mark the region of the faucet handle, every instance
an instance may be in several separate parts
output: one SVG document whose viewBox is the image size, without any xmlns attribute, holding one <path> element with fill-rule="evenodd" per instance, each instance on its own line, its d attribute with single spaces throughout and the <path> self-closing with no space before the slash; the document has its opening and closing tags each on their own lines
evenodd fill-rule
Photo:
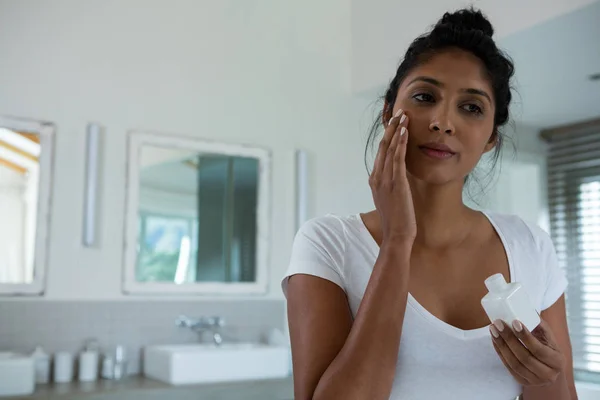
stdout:
<svg viewBox="0 0 600 400">
<path fill-rule="evenodd" d="M 222 327 L 225 325 L 225 321 L 222 317 L 218 316 L 214 316 L 210 317 L 203 316 L 197 319 L 193 319 L 188 317 L 184 315 L 180 315 L 175 322 L 176 326 L 195 329 L 202 329 L 218 327 Z"/>
<path fill-rule="evenodd" d="M 193 325 L 193 321 L 188 317 L 184 315 L 181 315 L 176 319 L 175 324 L 176 326 L 181 327 L 186 327 L 188 328 L 192 326 Z"/>
<path fill-rule="evenodd" d="M 211 319 L 212 325 L 218 327 L 222 327 L 225 325 L 225 321 L 223 317 L 217 316 L 213 316 Z"/>
</svg>

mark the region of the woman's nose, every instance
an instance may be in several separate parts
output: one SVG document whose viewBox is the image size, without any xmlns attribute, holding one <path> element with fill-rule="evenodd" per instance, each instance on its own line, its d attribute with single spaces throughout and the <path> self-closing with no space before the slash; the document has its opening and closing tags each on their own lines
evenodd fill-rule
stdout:
<svg viewBox="0 0 600 400">
<path fill-rule="evenodd" d="M 439 121 L 435 121 L 431 123 L 429 127 L 430 131 L 444 133 L 449 135 L 453 135 L 455 131 L 455 130 L 452 124 L 448 121 L 443 123 Z"/>
</svg>

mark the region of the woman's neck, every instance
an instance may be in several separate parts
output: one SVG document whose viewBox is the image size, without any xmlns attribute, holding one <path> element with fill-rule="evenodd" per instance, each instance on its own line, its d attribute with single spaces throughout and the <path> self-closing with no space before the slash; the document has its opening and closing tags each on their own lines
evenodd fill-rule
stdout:
<svg viewBox="0 0 600 400">
<path fill-rule="evenodd" d="M 417 224 L 417 236 L 414 244 L 430 248 L 445 248 L 459 244 L 464 241 L 471 231 L 476 214 L 469 208 L 464 205 L 462 198 L 463 184 L 459 182 L 442 185 L 431 185 L 411 177 L 410 181 Z"/>
</svg>

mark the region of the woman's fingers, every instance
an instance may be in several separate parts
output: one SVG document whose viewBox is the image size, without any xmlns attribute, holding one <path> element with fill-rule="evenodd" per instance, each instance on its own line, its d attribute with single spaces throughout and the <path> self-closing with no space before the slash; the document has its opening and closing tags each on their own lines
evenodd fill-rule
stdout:
<svg viewBox="0 0 600 400">
<path fill-rule="evenodd" d="M 513 374 L 523 377 L 531 385 L 544 385 L 554 383 L 562 371 L 562 365 L 560 361 L 562 357 L 561 353 L 541 342 L 535 337 L 527 331 L 524 325 L 518 321 L 514 321 L 512 328 L 502 321 L 498 320 L 490 327 L 493 337 L 494 346 Z M 549 337 L 550 332 L 546 332 Z M 556 364 L 558 367 L 551 366 Z"/>
<path fill-rule="evenodd" d="M 506 342 L 500 334 L 498 329 L 493 324 L 490 328 L 492 333 L 494 346 L 498 353 L 508 366 L 510 371 L 513 376 L 522 378 L 529 383 L 527 384 L 536 384 L 539 380 L 537 376 L 532 372 L 515 356 Z"/>
<path fill-rule="evenodd" d="M 504 357 L 501 351 L 497 345 L 495 341 L 493 341 L 492 344 L 500 359 L 506 368 L 517 381 L 520 384 L 524 386 L 529 385 L 529 383 L 526 379 L 519 375 L 514 372 L 511 367 L 504 358 Z"/>
<path fill-rule="evenodd" d="M 391 182 L 393 177 L 394 161 L 394 154 L 397 147 L 400 135 L 397 129 L 393 134 L 393 136 L 389 146 L 386 152 L 384 165 L 383 170 L 381 177 L 382 177 L 382 182 Z"/>
<path fill-rule="evenodd" d="M 399 131 L 397 134 L 399 138 L 395 151 L 393 159 L 393 178 L 396 182 L 400 178 L 406 178 L 406 151 L 408 139 L 408 119 L 407 117 L 403 124 L 399 127 Z"/>
<path fill-rule="evenodd" d="M 514 335 L 518 338 L 534 357 L 549 367 L 554 370 L 562 370 L 564 366 L 564 358 L 558 349 L 553 336 L 546 323 L 542 320 L 540 324 L 535 330 L 535 336 L 519 321 L 514 321 L 513 324 Z"/>
<path fill-rule="evenodd" d="M 406 130 L 407 117 L 406 114 L 402 114 L 397 123 L 393 122 L 390 126 L 390 128 L 395 126 L 395 131 L 394 131 L 392 140 L 387 150 L 386 159 L 384 165 L 384 170 L 382 176 L 384 182 L 389 182 L 391 183 L 394 178 L 394 173 L 396 169 L 397 153 L 397 149 L 401 144 L 403 132 Z"/>
<path fill-rule="evenodd" d="M 400 108 L 389 121 L 385 129 L 384 135 L 380 142 L 376 158 L 374 163 L 374 167 L 370 177 L 371 185 L 379 183 L 382 179 L 385 163 L 387 157 L 388 149 L 389 149 L 397 127 L 404 111 Z"/>
<path fill-rule="evenodd" d="M 555 380 L 558 375 L 559 371 L 555 371 L 537 358 L 519 339 L 510 327 L 502 321 L 497 321 L 498 325 L 502 324 L 503 329 L 499 334 L 513 354 L 519 361 L 523 365 L 537 377 L 540 383 L 551 381 Z"/>
</svg>

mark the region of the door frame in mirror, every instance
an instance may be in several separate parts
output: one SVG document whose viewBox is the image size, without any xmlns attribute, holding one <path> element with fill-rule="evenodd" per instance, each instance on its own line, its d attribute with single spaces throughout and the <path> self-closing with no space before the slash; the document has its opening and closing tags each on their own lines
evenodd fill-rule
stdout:
<svg viewBox="0 0 600 400">
<path fill-rule="evenodd" d="M 133 295 L 264 295 L 268 293 L 269 266 L 271 191 L 271 154 L 270 150 L 256 146 L 223 143 L 194 137 L 135 130 L 128 132 L 127 149 L 125 222 L 123 244 L 122 290 L 125 295 Z M 135 277 L 138 239 L 138 213 L 140 189 L 140 161 L 141 149 L 143 145 L 227 155 L 258 158 L 259 164 L 256 246 L 256 281 L 231 283 L 219 282 L 201 282 L 177 284 L 170 282 L 138 282 Z"/>
<path fill-rule="evenodd" d="M 49 240 L 52 198 L 54 162 L 54 147 L 55 125 L 49 122 L 32 120 L 8 116 L 0 116 L 0 126 L 14 131 L 32 133 L 39 135 L 41 148 L 39 160 L 40 175 L 39 179 L 37 212 L 33 270 L 34 274 L 33 281 L 29 283 L 18 284 L 0 283 L 0 296 L 40 296 L 44 294 L 45 288 L 48 259 Z"/>
</svg>

